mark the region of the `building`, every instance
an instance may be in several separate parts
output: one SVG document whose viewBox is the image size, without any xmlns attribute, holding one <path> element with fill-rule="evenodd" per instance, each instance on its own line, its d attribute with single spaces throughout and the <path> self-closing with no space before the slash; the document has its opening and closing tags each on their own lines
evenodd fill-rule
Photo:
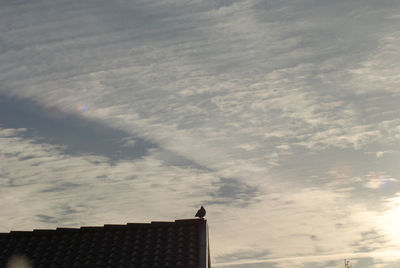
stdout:
<svg viewBox="0 0 400 268">
<path fill-rule="evenodd" d="M 130 223 L 123 225 L 106 225 L 98 227 L 64 228 L 58 228 L 54 230 L 12 231 L 8 233 L 0 233 L 0 267 L 7 267 L 11 260 L 19 257 L 27 259 L 33 268 L 70 267 L 106 267 L 141 268 L 154 267 L 211 268 L 207 221 L 203 219 L 185 219 L 172 222 Z"/>
</svg>

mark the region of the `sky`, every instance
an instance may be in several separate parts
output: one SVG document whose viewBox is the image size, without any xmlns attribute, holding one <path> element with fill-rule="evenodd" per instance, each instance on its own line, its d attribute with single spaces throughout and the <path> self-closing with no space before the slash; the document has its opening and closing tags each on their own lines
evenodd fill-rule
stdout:
<svg viewBox="0 0 400 268">
<path fill-rule="evenodd" d="M 344 258 L 349 259 L 354 267 L 394 268 L 400 261 L 400 108 L 400 2 L 395 0 L 212 0 L 76 0 L 1 0 L 0 5 L 0 232 L 21 230 L 159 221 L 192 218 L 201 204 L 206 207 L 213 267 L 255 268 L 342 267 Z"/>
</svg>

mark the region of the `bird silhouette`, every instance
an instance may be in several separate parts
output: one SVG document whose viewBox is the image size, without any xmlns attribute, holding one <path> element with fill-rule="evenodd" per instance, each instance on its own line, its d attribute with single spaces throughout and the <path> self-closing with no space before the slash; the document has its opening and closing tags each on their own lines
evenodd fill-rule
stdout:
<svg viewBox="0 0 400 268">
<path fill-rule="evenodd" d="M 197 212 L 195 216 L 195 217 L 204 218 L 205 214 L 206 216 L 206 211 L 202 205 L 201 207 Z"/>
</svg>

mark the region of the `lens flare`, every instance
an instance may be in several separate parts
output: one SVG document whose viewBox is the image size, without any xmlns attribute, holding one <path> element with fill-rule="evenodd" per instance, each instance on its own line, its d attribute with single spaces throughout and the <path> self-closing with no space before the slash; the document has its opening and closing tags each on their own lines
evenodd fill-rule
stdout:
<svg viewBox="0 0 400 268">
<path fill-rule="evenodd" d="M 337 162 L 332 166 L 328 172 L 329 175 L 334 179 L 336 183 L 349 183 L 353 177 L 353 170 L 352 166 L 348 163 L 344 162 Z"/>
<path fill-rule="evenodd" d="M 85 105 L 81 104 L 79 104 L 76 108 L 78 112 L 84 112 L 88 109 L 87 108 Z"/>
<path fill-rule="evenodd" d="M 29 260 L 26 256 L 20 255 L 13 255 L 9 260 L 6 266 L 6 268 L 32 268 L 32 266 Z"/>
</svg>

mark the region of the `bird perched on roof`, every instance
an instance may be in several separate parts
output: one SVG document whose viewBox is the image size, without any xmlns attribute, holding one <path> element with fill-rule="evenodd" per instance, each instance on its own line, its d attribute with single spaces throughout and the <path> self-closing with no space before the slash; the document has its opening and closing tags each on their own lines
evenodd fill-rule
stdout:
<svg viewBox="0 0 400 268">
<path fill-rule="evenodd" d="M 206 216 L 206 211 L 202 205 L 201 207 L 197 212 L 195 216 L 195 217 L 204 218 L 205 214 Z"/>
</svg>

